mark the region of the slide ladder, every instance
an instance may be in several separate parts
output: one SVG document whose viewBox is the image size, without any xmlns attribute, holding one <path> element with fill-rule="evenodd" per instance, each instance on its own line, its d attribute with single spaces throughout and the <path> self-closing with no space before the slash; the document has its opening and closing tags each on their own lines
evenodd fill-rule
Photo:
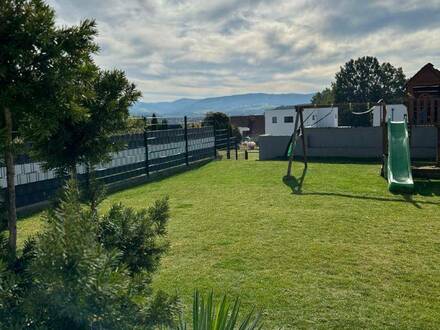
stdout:
<svg viewBox="0 0 440 330">
<path fill-rule="evenodd" d="M 397 122 L 389 120 L 388 123 L 388 157 L 386 160 L 386 167 L 388 183 L 388 187 L 391 192 L 398 192 L 409 193 L 413 192 L 414 186 L 411 170 L 409 139 L 407 124 L 406 119 L 405 121 Z"/>
</svg>

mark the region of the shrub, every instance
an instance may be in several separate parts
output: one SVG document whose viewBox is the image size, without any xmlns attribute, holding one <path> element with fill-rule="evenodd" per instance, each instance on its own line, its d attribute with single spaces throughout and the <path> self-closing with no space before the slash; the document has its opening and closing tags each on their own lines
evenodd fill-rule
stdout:
<svg viewBox="0 0 440 330">
<path fill-rule="evenodd" d="M 150 274 L 156 270 L 162 256 L 167 250 L 169 246 L 168 242 L 165 238 L 166 232 L 166 226 L 169 216 L 168 198 L 164 198 L 155 202 L 155 204 L 147 210 L 136 211 L 130 208 L 125 207 L 121 204 L 113 205 L 108 213 L 100 220 L 98 228 L 99 236 L 99 240 L 107 250 L 117 250 L 121 255 L 120 262 L 128 267 L 130 273 L 138 273 L 142 271 L 146 271 Z"/>
<path fill-rule="evenodd" d="M 22 254 L 13 262 L 8 258 L 6 238 L 0 234 L 0 329 L 138 329 L 165 328 L 182 330 L 187 328 L 183 315 L 176 321 L 181 309 L 178 298 L 160 291 L 154 294 L 150 286 L 152 275 L 157 269 L 161 258 L 169 246 L 166 236 L 166 227 L 169 217 L 168 198 L 158 200 L 148 209 L 137 211 L 118 204 L 112 206 L 107 214 L 100 216 L 98 212 L 81 205 L 76 184 L 70 181 L 56 207 L 46 213 L 47 228 L 33 240 L 26 242 Z M 195 290 L 193 306 L 192 329 L 205 330 L 229 330 L 238 329 L 249 330 L 261 328 L 260 315 L 252 311 L 239 319 L 240 302 L 237 298 L 232 304 L 225 296 L 219 303 L 215 303 L 212 291 L 206 299 Z"/>
<path fill-rule="evenodd" d="M 12 262 L 10 258 L 8 240 L 4 234 L 0 234 L 0 329 L 23 329 L 25 324 L 29 324 L 27 316 L 23 308 L 24 303 L 32 284 L 32 276 L 29 274 L 28 267 L 35 254 L 34 241 L 30 240 L 26 242 L 21 255 Z"/>
<path fill-rule="evenodd" d="M 119 205 L 113 206 L 108 214 L 102 217 L 95 212 L 83 208 L 80 204 L 78 190 L 75 184 L 70 182 L 58 206 L 46 214 L 47 226 L 46 230 L 35 238 L 35 242 L 27 244 L 22 256 L 11 267 L 6 264 L 4 258 L 0 258 L 0 328 L 77 329 L 124 329 L 143 328 L 155 325 L 171 325 L 178 310 L 178 302 L 176 297 L 169 297 L 163 292 L 153 295 L 149 285 L 152 273 L 157 268 L 160 258 L 166 250 L 167 242 L 165 238 L 168 215 L 168 199 L 159 200 L 151 209 L 137 212 Z M 144 263 L 143 257 L 150 261 Z"/>
</svg>

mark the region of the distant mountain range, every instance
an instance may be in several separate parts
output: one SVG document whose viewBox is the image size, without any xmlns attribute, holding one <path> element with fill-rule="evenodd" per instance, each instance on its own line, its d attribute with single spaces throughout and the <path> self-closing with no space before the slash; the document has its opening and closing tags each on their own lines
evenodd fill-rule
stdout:
<svg viewBox="0 0 440 330">
<path fill-rule="evenodd" d="M 186 98 L 177 100 L 172 102 L 164 102 L 152 103 L 138 102 L 130 109 L 131 115 L 151 115 L 154 113 L 161 116 L 201 116 L 210 111 L 218 111 L 223 112 L 229 115 L 240 115 L 263 114 L 265 110 L 285 105 L 291 105 L 309 103 L 314 94 L 300 94 L 296 93 L 280 94 L 250 93 L 252 94 L 246 94 L 236 95 L 198 99 L 190 99 Z"/>
</svg>

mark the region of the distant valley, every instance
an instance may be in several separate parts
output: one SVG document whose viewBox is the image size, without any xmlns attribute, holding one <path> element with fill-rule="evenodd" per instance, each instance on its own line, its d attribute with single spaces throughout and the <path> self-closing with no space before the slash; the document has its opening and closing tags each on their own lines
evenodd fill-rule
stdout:
<svg viewBox="0 0 440 330">
<path fill-rule="evenodd" d="M 170 102 L 160 102 L 154 103 L 138 102 L 130 110 L 131 114 L 139 116 L 156 114 L 156 115 L 172 117 L 175 116 L 189 116 L 193 117 L 202 116 L 207 112 L 214 111 L 218 111 L 226 113 L 229 115 L 240 115 L 263 114 L 265 110 L 284 105 L 292 105 L 305 103 L 309 103 L 314 94 L 301 94 L 297 93 L 279 94 L 252 93 L 246 94 L 198 99 L 181 99 Z"/>
</svg>

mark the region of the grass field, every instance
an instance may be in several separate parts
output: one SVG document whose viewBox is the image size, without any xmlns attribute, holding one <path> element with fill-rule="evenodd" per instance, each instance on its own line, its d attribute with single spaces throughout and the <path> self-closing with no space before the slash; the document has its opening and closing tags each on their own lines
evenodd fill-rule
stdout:
<svg viewBox="0 0 440 330">
<path fill-rule="evenodd" d="M 255 305 L 263 309 L 266 327 L 303 328 L 440 328 L 440 182 L 418 182 L 417 187 L 418 195 L 411 197 L 389 194 L 386 183 L 378 174 L 380 166 L 376 164 L 336 163 L 311 163 L 299 190 L 302 165 L 294 164 L 295 179 L 282 181 L 288 163 L 281 161 L 263 162 L 250 160 L 234 161 L 215 161 L 201 168 L 166 179 L 111 195 L 103 207 L 117 201 L 138 208 L 146 206 L 159 197 L 169 194 L 172 218 L 169 224 L 169 236 L 171 249 L 154 281 L 154 285 L 171 293 L 177 291 L 188 306 L 194 288 L 241 296 L 245 308 Z M 36 216 L 20 221 L 21 236 L 37 231 L 41 223 Z"/>
</svg>

